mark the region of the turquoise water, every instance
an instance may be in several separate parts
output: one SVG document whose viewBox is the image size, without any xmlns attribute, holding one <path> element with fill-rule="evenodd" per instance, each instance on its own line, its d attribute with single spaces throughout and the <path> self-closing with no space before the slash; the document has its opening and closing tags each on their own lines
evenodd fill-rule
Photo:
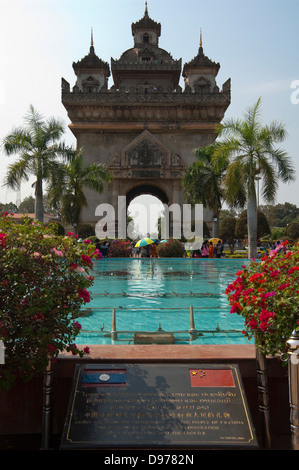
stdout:
<svg viewBox="0 0 299 470">
<path fill-rule="evenodd" d="M 108 258 L 97 262 L 94 270 L 95 282 L 91 290 L 92 300 L 82 311 L 82 317 L 78 318 L 83 328 L 76 340 L 77 344 L 134 344 L 134 332 L 155 332 L 159 331 L 174 332 L 175 344 L 244 344 L 248 342 L 241 333 L 244 323 L 243 318 L 231 313 L 225 290 L 228 284 L 235 279 L 235 274 L 247 260 L 211 259 L 140 259 Z M 194 325 L 198 333 L 191 338 L 189 333 L 190 325 L 190 307 L 193 308 Z M 111 337 L 113 308 L 115 313 L 117 337 Z"/>
</svg>

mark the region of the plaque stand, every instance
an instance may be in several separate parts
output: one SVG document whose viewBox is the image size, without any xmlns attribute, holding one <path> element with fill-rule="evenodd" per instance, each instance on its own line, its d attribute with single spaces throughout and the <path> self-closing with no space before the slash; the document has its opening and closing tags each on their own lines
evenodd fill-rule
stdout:
<svg viewBox="0 0 299 470">
<path fill-rule="evenodd" d="M 108 364 L 97 364 L 77 365 L 61 442 L 61 450 L 86 449 L 223 449 L 257 449 L 258 445 L 243 388 L 238 365 L 196 364 Z"/>
</svg>

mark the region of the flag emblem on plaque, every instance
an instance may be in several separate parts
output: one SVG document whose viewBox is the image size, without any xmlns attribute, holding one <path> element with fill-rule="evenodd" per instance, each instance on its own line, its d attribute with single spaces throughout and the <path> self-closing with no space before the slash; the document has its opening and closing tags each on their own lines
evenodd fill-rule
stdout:
<svg viewBox="0 0 299 470">
<path fill-rule="evenodd" d="M 234 377 L 232 371 L 229 369 L 190 369 L 189 374 L 191 387 L 235 387 Z"/>
<path fill-rule="evenodd" d="M 104 370 L 99 370 L 85 371 L 82 377 L 82 386 L 120 386 L 126 384 L 126 370 L 120 370 L 102 369 Z"/>
</svg>

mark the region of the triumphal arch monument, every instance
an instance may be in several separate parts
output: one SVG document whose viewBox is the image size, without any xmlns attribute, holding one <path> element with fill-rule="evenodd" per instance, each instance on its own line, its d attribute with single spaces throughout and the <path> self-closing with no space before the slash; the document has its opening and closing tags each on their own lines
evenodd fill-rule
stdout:
<svg viewBox="0 0 299 470">
<path fill-rule="evenodd" d="M 201 38 L 197 55 L 190 61 L 182 64 L 182 59 L 174 59 L 171 54 L 159 46 L 159 40 L 161 33 L 161 24 L 150 18 L 146 4 L 144 15 L 139 21 L 132 23 L 131 28 L 134 43 L 131 48 L 122 53 L 119 59 L 111 59 L 110 65 L 96 55 L 92 37 L 89 53 L 79 61 L 73 63 L 73 69 L 77 78 L 73 87 L 62 77 L 62 101 L 71 122 L 69 126 L 77 140 L 77 148 L 84 148 L 85 163 L 100 162 L 105 164 L 111 172 L 112 178 L 100 195 L 86 189 L 88 204 L 82 214 L 82 222 L 95 225 L 99 219 L 96 215 L 97 205 L 104 203 L 113 205 L 117 214 L 118 196 L 125 196 L 127 205 L 138 195 L 150 194 L 159 198 L 162 203 L 183 205 L 185 201 L 182 192 L 181 181 L 184 170 L 195 160 L 194 149 L 213 143 L 216 137 L 215 128 L 221 121 L 230 103 L 230 78 L 219 88 L 215 80 L 221 64 L 212 61 L 204 54 Z M 212 217 L 211 211 L 205 210 L 204 219 L 209 223 Z M 112 78 L 113 84 L 108 88 L 108 77 Z M 185 82 L 182 88 L 179 83 L 182 76 Z"/>
</svg>

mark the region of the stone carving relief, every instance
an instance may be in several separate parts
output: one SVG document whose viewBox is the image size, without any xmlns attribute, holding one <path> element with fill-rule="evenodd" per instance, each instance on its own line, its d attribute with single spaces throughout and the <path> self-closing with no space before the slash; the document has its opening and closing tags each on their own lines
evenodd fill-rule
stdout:
<svg viewBox="0 0 299 470">
<path fill-rule="evenodd" d="M 194 87 L 194 91 L 197 93 L 209 93 L 210 91 L 211 86 L 211 82 L 205 78 L 204 77 L 200 77 L 195 81 L 193 85 Z"/>
<path fill-rule="evenodd" d="M 88 77 L 88 78 L 82 81 L 82 84 L 83 92 L 91 93 L 89 92 L 96 93 L 99 89 L 100 82 L 98 80 L 91 76 Z"/>
<path fill-rule="evenodd" d="M 182 164 L 181 157 L 177 154 L 172 154 L 169 149 L 164 146 L 159 140 L 148 131 L 144 131 L 119 153 L 113 154 L 109 160 L 108 166 L 113 172 L 113 177 L 124 179 L 128 178 L 157 179 L 181 178 L 182 174 Z M 175 167 L 175 171 L 171 170 Z"/>
<path fill-rule="evenodd" d="M 132 168 L 163 168 L 169 165 L 170 161 L 170 151 L 159 142 L 150 132 L 144 131 L 125 148 L 122 153 L 125 166 Z"/>
<path fill-rule="evenodd" d="M 111 167 L 120 167 L 121 165 L 121 159 L 119 154 L 115 154 L 109 159 L 109 163 L 108 166 Z"/>
<path fill-rule="evenodd" d="M 181 166 L 181 158 L 178 154 L 174 154 L 173 156 L 172 154 L 172 166 L 179 167 L 177 166 Z"/>
<path fill-rule="evenodd" d="M 147 168 L 159 167 L 164 166 L 164 153 L 151 142 L 147 139 L 145 139 L 138 144 L 132 149 L 128 152 L 127 157 L 128 167 L 144 168 L 149 167 Z"/>
</svg>

